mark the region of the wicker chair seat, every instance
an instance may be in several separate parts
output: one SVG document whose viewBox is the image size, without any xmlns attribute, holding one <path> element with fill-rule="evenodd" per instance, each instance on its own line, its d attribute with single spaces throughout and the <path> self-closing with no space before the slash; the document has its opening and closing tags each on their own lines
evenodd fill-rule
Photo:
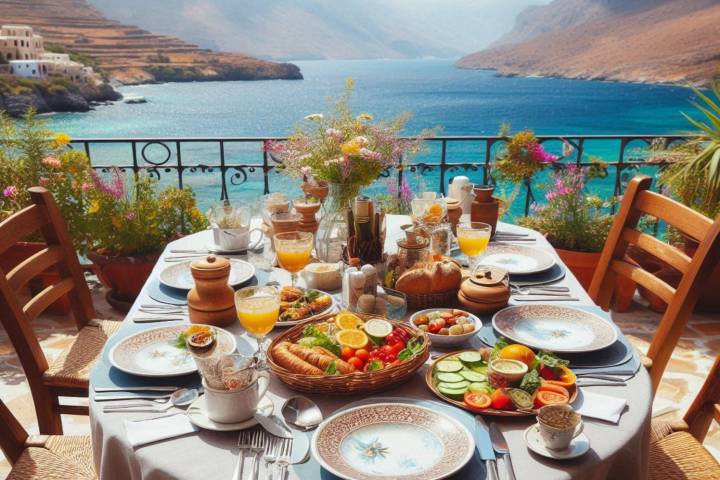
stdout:
<svg viewBox="0 0 720 480">
<path fill-rule="evenodd" d="M 689 432 L 675 432 L 650 443 L 649 480 L 720 480 L 720 465 L 710 453 Z"/>
<path fill-rule="evenodd" d="M 87 388 L 91 371 L 101 354 L 104 346 L 109 337 L 119 330 L 122 322 L 105 320 L 94 320 L 80 330 L 71 343 L 50 365 L 43 377 L 46 384 L 59 387 Z"/>
<path fill-rule="evenodd" d="M 36 446 L 31 446 L 25 449 L 9 474 L 6 480 L 66 480 L 71 479 L 88 480 L 97 478 L 92 462 L 92 446 L 89 436 L 50 436 Z"/>
</svg>

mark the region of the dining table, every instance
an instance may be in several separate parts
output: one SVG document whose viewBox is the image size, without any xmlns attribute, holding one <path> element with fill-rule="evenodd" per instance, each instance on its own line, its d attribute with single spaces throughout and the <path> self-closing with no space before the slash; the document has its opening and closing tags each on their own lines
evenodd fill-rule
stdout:
<svg viewBox="0 0 720 480">
<path fill-rule="evenodd" d="M 140 312 L 140 305 L 158 303 L 151 293 L 156 288 L 160 272 L 172 262 L 177 250 L 205 250 L 211 242 L 213 232 L 205 230 L 169 243 L 127 315 L 119 332 L 109 339 L 102 356 L 91 373 L 89 408 L 94 461 L 100 479 L 181 479 L 226 480 L 232 478 L 238 456 L 238 432 L 223 432 L 204 430 L 135 447 L 128 440 L 124 421 L 158 417 L 157 413 L 102 412 L 106 402 L 94 401 L 94 387 L 158 385 L 201 386 L 198 374 L 169 378 L 150 378 L 136 377 L 119 371 L 110 364 L 108 352 L 120 340 L 143 329 L 161 326 L 188 323 L 188 319 L 153 323 L 136 323 L 133 319 L 147 315 Z M 497 424 L 506 437 L 516 478 L 538 480 L 645 479 L 647 472 L 651 407 L 653 396 L 649 375 L 642 366 L 624 385 L 580 387 L 580 397 L 587 391 L 625 399 L 627 404 L 617 423 L 584 417 L 584 433 L 590 441 L 590 450 L 580 457 L 568 460 L 554 460 L 537 455 L 529 450 L 524 439 L 524 431 L 535 422 L 535 417 L 485 417 L 485 422 Z M 438 411 L 456 411 L 472 418 L 470 414 L 437 398 L 425 383 L 426 369 L 436 356 L 448 352 L 431 346 L 431 357 L 408 381 L 382 392 L 358 396 L 339 396 L 304 394 L 319 406 L 325 418 L 355 402 L 392 401 L 420 402 L 426 406 L 438 405 Z M 256 282 L 278 281 L 282 286 L 289 284 L 289 273 L 272 266 L 268 255 L 236 256 L 256 264 Z M 551 302 L 556 305 L 596 308 L 587 293 L 569 270 L 565 268 L 565 274 L 555 285 L 567 286 L 575 300 Z M 524 234 L 527 241 L 519 242 L 549 252 L 561 266 L 562 262 L 545 237 L 539 233 L 519 226 L 500 222 L 497 231 Z M 289 478 L 307 480 L 336 478 L 310 455 L 305 462 L 290 466 Z M 386 252 L 395 251 L 397 241 L 405 236 L 401 225 L 410 223 L 410 217 L 402 215 L 387 215 Z M 298 394 L 272 374 L 267 395 L 272 401 L 278 415 L 285 400 Z M 257 347 L 238 322 L 225 329 L 235 335 L 240 353 L 250 353 Z M 476 466 L 467 466 L 451 478 L 487 478 L 482 462 L 475 462 Z M 498 470 L 501 478 L 508 478 L 501 458 L 498 454 Z M 484 324 L 490 322 L 491 316 L 480 316 Z M 472 346 L 482 346 L 478 338 L 474 338 Z M 283 330 L 276 326 L 270 337 Z M 510 305 L 521 303 L 511 298 Z M 314 432 L 307 432 L 308 440 Z"/>
</svg>

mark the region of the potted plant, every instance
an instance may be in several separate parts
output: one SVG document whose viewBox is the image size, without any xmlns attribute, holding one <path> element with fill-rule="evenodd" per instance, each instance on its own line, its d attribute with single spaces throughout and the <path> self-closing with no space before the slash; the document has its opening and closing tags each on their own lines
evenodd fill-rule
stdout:
<svg viewBox="0 0 720 480">
<path fill-rule="evenodd" d="M 86 247 L 88 257 L 97 264 L 112 288 L 108 294 L 108 301 L 114 306 L 121 309 L 126 308 L 137 296 L 166 244 L 184 235 L 202 230 L 207 227 L 207 219 L 197 208 L 194 193 L 188 188 L 169 187 L 160 190 L 155 180 L 143 173 L 131 176 L 132 180 L 128 183 L 119 168 L 112 168 L 109 179 L 102 179 L 98 173 L 92 172 L 92 188 L 86 190 L 86 214 L 90 225 Z"/>
<path fill-rule="evenodd" d="M 352 79 L 348 79 L 344 95 L 332 106 L 332 113 L 327 115 L 318 113 L 306 116 L 307 125 L 298 129 L 286 142 L 266 145 L 266 149 L 282 162 L 281 170 L 290 176 L 302 179 L 308 184 L 323 187 L 327 184 L 328 198 L 325 202 L 325 209 L 316 237 L 316 252 L 322 261 L 340 261 L 343 247 L 347 240 L 347 212 L 351 202 L 359 193 L 361 189 L 372 184 L 388 169 L 400 167 L 405 155 L 420 151 L 422 146 L 421 139 L 404 139 L 399 136 L 408 119 L 408 115 L 402 115 L 392 121 L 373 123 L 373 116 L 367 113 L 353 114 L 349 106 L 353 85 Z M 307 191 L 320 198 L 315 191 L 306 187 Z"/>
<path fill-rule="evenodd" d="M 714 83 L 712 90 L 715 100 L 698 89 L 693 89 L 701 103 L 693 103 L 705 118 L 697 119 L 683 114 L 699 131 L 695 137 L 686 142 L 667 147 L 663 141 L 653 144 L 650 149 L 649 161 L 658 163 L 662 166 L 658 182 L 666 194 L 711 219 L 715 219 L 720 213 L 720 83 Z M 720 287 L 720 267 L 715 270 L 695 307 L 700 310 L 716 311 L 720 310 L 720 299 L 716 293 Z M 651 270 L 671 285 L 677 285 L 682 277 L 679 272 L 667 264 L 656 259 L 638 258 L 644 268 Z M 696 240 L 685 236 L 672 228 L 666 232 L 669 241 L 682 249 L 691 257 L 699 246 Z M 664 310 L 666 304 L 652 297 L 648 299 L 657 310 Z"/>
<path fill-rule="evenodd" d="M 550 174 L 551 184 L 545 195 L 546 205 L 533 205 L 534 215 L 520 218 L 518 224 L 542 232 L 555 249 L 559 256 L 585 289 L 589 288 L 603 248 L 614 219 L 609 210 L 613 201 L 606 202 L 596 196 L 587 194 L 586 184 L 589 177 L 602 176 L 603 164 L 582 168 L 572 164 L 556 166 L 556 170 Z M 628 307 L 635 289 L 634 282 L 619 278 L 616 293 L 616 310 L 621 311 Z"/>
<path fill-rule="evenodd" d="M 76 247 L 81 250 L 87 234 L 87 223 L 83 213 L 83 185 L 87 186 L 91 180 L 88 159 L 84 154 L 66 147 L 71 139 L 65 134 L 52 132 L 36 119 L 34 112 L 29 110 L 22 124 L 14 122 L 6 116 L 0 114 L 0 221 L 30 204 L 28 187 L 41 185 L 52 192 Z M 0 268 L 6 271 L 45 247 L 40 236 L 25 239 L 9 248 L 0 259 Z M 57 271 L 51 267 L 29 283 L 31 291 L 35 293 L 57 282 L 59 277 Z M 50 307 L 49 311 L 55 313 L 68 313 L 70 309 L 69 300 L 64 295 Z"/>
</svg>

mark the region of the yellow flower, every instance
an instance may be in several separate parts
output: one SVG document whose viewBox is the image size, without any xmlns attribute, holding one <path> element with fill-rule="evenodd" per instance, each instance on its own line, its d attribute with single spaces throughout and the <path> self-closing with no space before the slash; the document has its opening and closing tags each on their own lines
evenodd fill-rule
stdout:
<svg viewBox="0 0 720 480">
<path fill-rule="evenodd" d="M 71 138 L 68 134 L 60 132 L 59 132 L 55 134 L 53 144 L 54 148 L 58 148 L 66 145 L 70 143 L 71 139 Z"/>
<path fill-rule="evenodd" d="M 372 121 L 374 118 L 371 114 L 367 113 L 360 113 L 356 118 L 356 120 L 361 121 Z"/>
<path fill-rule="evenodd" d="M 362 147 L 360 143 L 353 140 L 345 143 L 340 146 L 342 153 L 347 156 L 359 155 L 360 151 Z"/>
<path fill-rule="evenodd" d="M 93 214 L 98 212 L 100 208 L 99 202 L 96 200 L 92 200 L 94 201 L 91 201 L 88 211 L 88 213 Z"/>
</svg>

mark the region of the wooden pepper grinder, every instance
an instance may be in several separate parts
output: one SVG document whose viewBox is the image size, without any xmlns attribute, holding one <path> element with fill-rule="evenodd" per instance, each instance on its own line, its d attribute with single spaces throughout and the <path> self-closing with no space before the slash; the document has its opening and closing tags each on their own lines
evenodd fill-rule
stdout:
<svg viewBox="0 0 720 480">
<path fill-rule="evenodd" d="M 199 323 L 222 327 L 230 325 L 237 321 L 234 300 L 234 290 L 229 286 L 228 282 L 231 266 L 229 260 L 223 257 L 217 257 L 209 254 L 209 257 L 191 262 L 191 272 L 196 286 L 190 290 L 187 297 L 190 323 Z"/>
<path fill-rule="evenodd" d="M 452 231 L 454 235 L 457 235 L 457 227 L 459 223 L 461 217 L 463 213 L 460 200 L 454 198 L 448 197 L 446 199 L 447 211 L 448 219 L 451 225 Z"/>
</svg>

